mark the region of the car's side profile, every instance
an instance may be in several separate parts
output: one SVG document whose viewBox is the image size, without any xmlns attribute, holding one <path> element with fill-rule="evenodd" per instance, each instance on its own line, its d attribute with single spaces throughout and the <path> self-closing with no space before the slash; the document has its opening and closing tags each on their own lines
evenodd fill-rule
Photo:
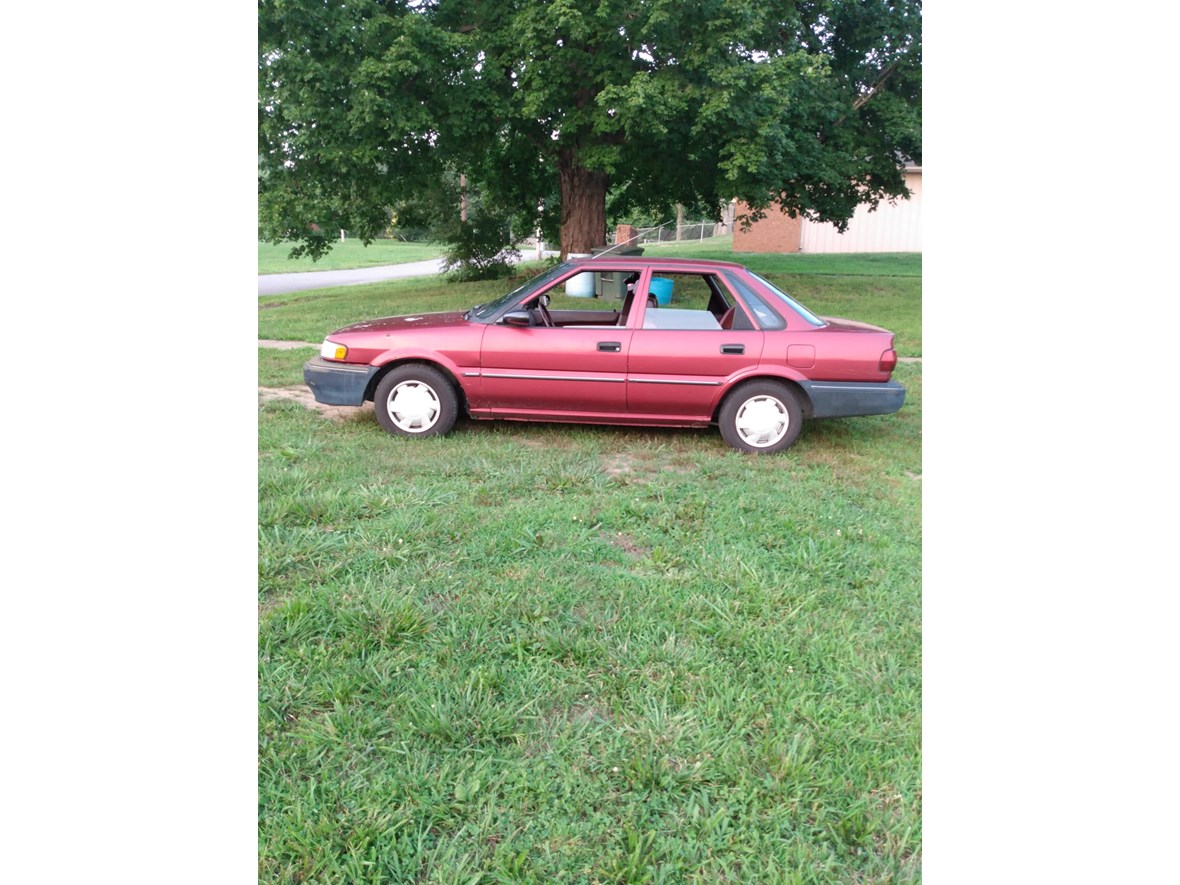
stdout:
<svg viewBox="0 0 1180 885">
<path fill-rule="evenodd" d="M 372 400 L 381 426 L 393 434 L 422 437 L 448 433 L 462 413 L 473 418 L 657 426 L 718 426 L 726 443 L 744 452 L 767 453 L 784 450 L 797 440 L 804 418 L 890 414 L 901 408 L 906 391 L 890 378 L 897 361 L 892 332 L 861 323 L 817 316 L 770 283 L 739 264 L 715 261 L 604 256 L 562 263 L 498 299 L 466 311 L 391 317 L 352 325 L 327 335 L 320 356 L 305 364 L 304 378 L 319 402 L 355 406 Z"/>
</svg>

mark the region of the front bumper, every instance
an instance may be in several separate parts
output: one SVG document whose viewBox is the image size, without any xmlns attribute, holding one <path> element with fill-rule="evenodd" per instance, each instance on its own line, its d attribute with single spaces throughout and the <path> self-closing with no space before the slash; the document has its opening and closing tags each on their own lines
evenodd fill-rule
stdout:
<svg viewBox="0 0 1180 885">
<path fill-rule="evenodd" d="M 373 376 L 379 371 L 380 367 L 353 365 L 328 361 L 319 356 L 304 363 L 304 376 L 305 382 L 312 392 L 317 402 L 328 405 L 345 406 L 361 406 L 365 401 L 365 393 Z"/>
<path fill-rule="evenodd" d="M 905 389 L 899 382 L 835 382 L 816 381 L 812 382 L 799 382 L 812 402 L 812 418 L 846 417 L 891 414 L 896 412 L 902 407 L 905 397 Z"/>
</svg>

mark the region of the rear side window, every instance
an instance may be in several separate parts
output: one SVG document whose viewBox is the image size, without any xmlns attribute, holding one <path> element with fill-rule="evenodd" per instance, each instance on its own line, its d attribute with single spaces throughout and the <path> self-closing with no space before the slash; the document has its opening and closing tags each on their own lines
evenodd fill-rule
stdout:
<svg viewBox="0 0 1180 885">
<path fill-rule="evenodd" d="M 758 295 L 736 275 L 726 273 L 725 275 L 730 284 L 740 295 L 756 318 L 762 330 L 780 330 L 786 327 L 786 323 L 780 315 L 776 312 Z"/>
<path fill-rule="evenodd" d="M 760 276 L 751 272 L 751 275 L 765 286 L 774 294 L 787 304 L 810 324 L 818 327 L 826 325 L 824 321 L 794 299 Z"/>
</svg>

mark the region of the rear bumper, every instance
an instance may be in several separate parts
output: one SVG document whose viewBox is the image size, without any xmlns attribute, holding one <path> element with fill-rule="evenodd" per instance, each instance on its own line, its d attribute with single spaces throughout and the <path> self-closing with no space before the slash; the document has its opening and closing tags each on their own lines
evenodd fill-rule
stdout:
<svg viewBox="0 0 1180 885">
<path fill-rule="evenodd" d="M 365 393 L 373 376 L 381 367 L 351 365 L 326 361 L 321 356 L 304 363 L 304 376 L 305 382 L 311 390 L 317 402 L 329 405 L 346 406 L 361 406 L 365 401 Z"/>
<path fill-rule="evenodd" d="M 905 397 L 905 389 L 900 383 L 893 381 L 876 383 L 868 382 L 835 382 L 815 381 L 811 382 L 799 382 L 812 402 L 812 418 L 846 417 L 891 414 L 896 412 L 902 407 Z"/>
</svg>

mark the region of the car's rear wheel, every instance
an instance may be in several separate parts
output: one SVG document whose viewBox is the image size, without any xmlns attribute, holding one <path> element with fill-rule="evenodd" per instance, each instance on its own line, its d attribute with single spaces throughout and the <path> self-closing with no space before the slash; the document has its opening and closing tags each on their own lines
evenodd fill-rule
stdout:
<svg viewBox="0 0 1180 885">
<path fill-rule="evenodd" d="M 768 380 L 758 380 L 745 383 L 736 389 L 728 396 L 719 413 L 718 422 L 722 436 L 729 445 L 743 452 L 767 454 L 788 449 L 796 440 L 802 428 L 803 411 L 797 397 L 786 384 Z"/>
<path fill-rule="evenodd" d="M 438 370 L 422 365 L 406 365 L 394 369 L 382 378 L 375 391 L 374 404 L 377 418 L 382 427 L 392 434 L 419 437 L 443 435 L 452 430 L 458 415 L 458 398 L 449 380 Z"/>
</svg>

